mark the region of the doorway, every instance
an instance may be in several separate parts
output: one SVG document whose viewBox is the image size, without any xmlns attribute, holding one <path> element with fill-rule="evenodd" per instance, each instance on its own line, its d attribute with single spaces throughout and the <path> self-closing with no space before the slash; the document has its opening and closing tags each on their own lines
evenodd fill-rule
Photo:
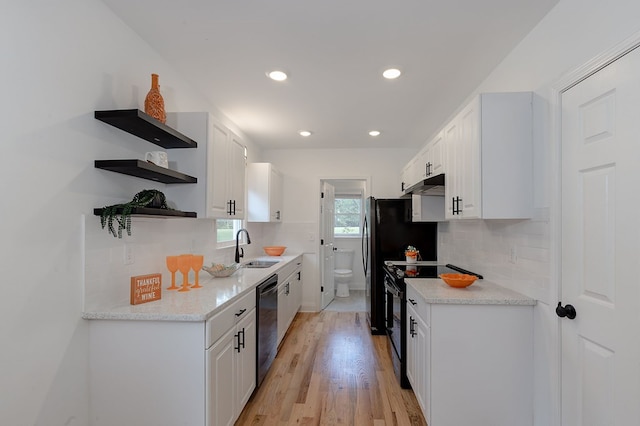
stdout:
<svg viewBox="0 0 640 426">
<path fill-rule="evenodd" d="M 320 248 L 319 253 L 320 257 L 321 285 L 321 304 L 320 308 L 335 311 L 365 311 L 364 296 L 365 282 L 364 271 L 362 265 L 362 245 L 361 232 L 364 201 L 370 194 L 368 177 L 333 177 L 320 179 Z M 336 260 L 339 267 L 336 273 Z"/>
</svg>

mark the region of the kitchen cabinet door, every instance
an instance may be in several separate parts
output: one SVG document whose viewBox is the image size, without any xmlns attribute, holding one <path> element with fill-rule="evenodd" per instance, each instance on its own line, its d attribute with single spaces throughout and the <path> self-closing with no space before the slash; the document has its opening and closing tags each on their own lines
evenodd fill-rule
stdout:
<svg viewBox="0 0 640 426">
<path fill-rule="evenodd" d="M 293 315 L 294 317 L 301 308 L 303 291 L 302 270 L 302 263 L 300 260 L 298 263 L 298 267 L 295 273 L 295 278 L 292 285 L 293 299 L 294 304 Z"/>
<path fill-rule="evenodd" d="M 282 218 L 283 190 L 283 178 L 281 172 L 270 163 L 252 163 L 247 166 L 248 184 L 248 221 L 253 222 L 281 222 Z"/>
<path fill-rule="evenodd" d="M 458 142 L 456 148 L 456 156 L 458 159 L 458 168 L 455 173 L 454 178 L 459 180 L 458 192 L 460 199 L 458 207 L 461 210 L 460 215 L 464 218 L 479 218 L 481 214 L 480 209 L 481 166 L 480 147 L 480 103 L 478 98 L 470 103 L 462 112 L 459 116 L 459 127 Z"/>
<path fill-rule="evenodd" d="M 241 334 L 240 348 L 236 355 L 237 356 L 235 381 L 237 385 L 236 390 L 236 417 L 239 415 L 251 396 L 256 386 L 256 359 L 257 347 L 256 324 L 256 311 L 254 307 L 239 323 L 236 328 L 236 332 Z"/>
<path fill-rule="evenodd" d="M 420 299 L 414 298 L 408 298 L 407 303 L 407 376 L 412 386 L 415 395 L 421 408 L 426 420 L 430 424 L 429 416 L 430 412 L 429 406 L 430 372 L 431 367 L 429 346 L 430 342 L 430 329 L 426 320 L 422 318 L 414 306 L 420 303 L 424 303 Z"/>
<path fill-rule="evenodd" d="M 454 219 L 456 214 L 456 202 L 455 198 L 460 192 L 460 180 L 458 176 L 459 163 L 461 160 L 458 153 L 459 136 L 459 119 L 457 115 L 444 129 L 443 137 L 445 160 L 445 166 L 447 173 L 445 177 L 445 216 L 447 220 Z"/>
<path fill-rule="evenodd" d="M 444 166 L 446 170 L 445 197 L 447 219 L 522 219 L 531 217 L 533 200 L 532 164 L 532 95 L 529 91 L 520 93 L 495 93 L 481 94 L 464 107 L 444 129 L 443 149 L 445 154 Z"/>
<path fill-rule="evenodd" d="M 232 328 L 207 350 L 206 360 L 207 392 L 207 426 L 223 426 L 233 425 L 236 418 L 236 412 L 237 384 L 235 379 L 236 365 L 237 360 L 235 347 L 236 343 L 236 329 Z"/>
<path fill-rule="evenodd" d="M 167 120 L 175 128 L 199 142 L 196 150 L 173 150 L 169 157 L 170 164 L 175 161 L 178 167 L 183 167 L 198 177 L 198 183 L 187 188 L 167 188 L 165 193 L 169 203 L 173 202 L 178 206 L 187 205 L 192 206 L 200 218 L 244 219 L 245 212 L 246 170 L 245 147 L 238 136 L 208 113 L 202 112 L 193 113 L 168 113 Z"/>
<path fill-rule="evenodd" d="M 288 310 L 288 304 L 289 294 L 287 288 L 287 283 L 289 282 L 284 280 L 278 284 L 278 291 L 277 296 L 278 300 L 277 321 L 277 342 L 278 346 L 279 346 L 287 330 Z"/>
<path fill-rule="evenodd" d="M 429 142 L 426 158 L 426 162 L 425 166 L 426 172 L 426 178 L 436 176 L 440 174 L 445 173 L 444 167 L 443 156 L 443 147 L 444 135 L 441 131 L 431 142 Z"/>
<path fill-rule="evenodd" d="M 227 176 L 228 180 L 227 185 L 227 197 L 232 206 L 230 214 L 226 211 L 219 217 L 233 219 L 245 219 L 246 171 L 246 163 L 245 146 L 239 137 L 230 131 L 228 142 L 228 158 L 227 162 L 228 166 Z M 216 165 L 221 166 L 220 161 Z"/>
</svg>

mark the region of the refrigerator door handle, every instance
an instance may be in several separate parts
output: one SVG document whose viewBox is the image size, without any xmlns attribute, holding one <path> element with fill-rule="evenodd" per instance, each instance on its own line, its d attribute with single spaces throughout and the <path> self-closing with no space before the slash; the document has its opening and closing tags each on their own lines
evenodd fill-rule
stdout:
<svg viewBox="0 0 640 426">
<path fill-rule="evenodd" d="M 363 269 L 365 278 L 367 274 L 368 254 L 368 225 L 366 216 L 365 215 L 362 227 L 362 257 Z"/>
</svg>

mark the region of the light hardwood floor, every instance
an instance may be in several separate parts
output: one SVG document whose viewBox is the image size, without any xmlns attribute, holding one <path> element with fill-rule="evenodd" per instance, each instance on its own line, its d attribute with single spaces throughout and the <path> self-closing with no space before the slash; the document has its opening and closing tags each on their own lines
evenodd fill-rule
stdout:
<svg viewBox="0 0 640 426">
<path fill-rule="evenodd" d="M 371 336 L 363 312 L 332 312 L 324 311 L 319 313 L 298 313 L 283 341 L 277 357 L 260 388 L 256 391 L 242 413 L 235 425 L 372 425 L 377 426 L 400 425 L 426 425 L 413 391 L 401 389 L 393 371 L 386 336 Z"/>
</svg>

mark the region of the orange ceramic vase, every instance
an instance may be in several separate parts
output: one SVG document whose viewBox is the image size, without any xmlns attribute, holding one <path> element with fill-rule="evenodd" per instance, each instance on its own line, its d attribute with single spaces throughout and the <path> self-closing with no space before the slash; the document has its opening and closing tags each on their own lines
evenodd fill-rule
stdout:
<svg viewBox="0 0 640 426">
<path fill-rule="evenodd" d="M 166 121 L 166 115 L 163 97 L 160 93 L 158 79 L 158 74 L 151 74 L 152 78 L 152 86 L 145 99 L 145 113 L 163 123 L 167 122 Z"/>
</svg>

